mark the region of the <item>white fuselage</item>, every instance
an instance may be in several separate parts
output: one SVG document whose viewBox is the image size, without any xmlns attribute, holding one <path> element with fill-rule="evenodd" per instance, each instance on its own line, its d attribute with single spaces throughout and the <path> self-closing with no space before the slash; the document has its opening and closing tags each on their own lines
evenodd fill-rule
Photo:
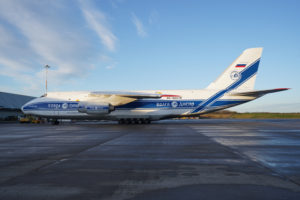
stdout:
<svg viewBox="0 0 300 200">
<path fill-rule="evenodd" d="M 86 102 L 91 101 L 90 92 L 56 92 L 48 93 L 47 96 L 34 99 L 23 106 L 22 109 L 25 114 L 29 114 L 44 117 L 57 119 L 61 118 L 76 119 L 107 119 L 111 120 L 130 119 L 145 119 L 156 120 L 175 117 L 186 116 L 193 116 L 217 110 L 223 109 L 244 103 L 254 99 L 253 97 L 238 97 L 227 95 L 226 93 L 222 96 L 210 102 L 208 100 L 220 91 L 203 89 L 205 90 L 159 90 L 131 91 L 134 92 L 154 94 L 171 94 L 175 96 L 168 96 L 158 99 L 154 98 L 142 99 L 138 99 L 125 105 L 115 106 L 113 111 L 105 114 L 90 114 L 79 112 L 78 107 L 79 103 L 83 101 Z M 204 105 L 203 109 L 199 109 L 200 105 Z"/>
<path fill-rule="evenodd" d="M 257 92 L 253 90 L 262 52 L 262 48 L 251 48 L 245 50 L 221 75 L 204 90 L 158 90 L 136 91 L 102 92 L 57 92 L 49 93 L 44 97 L 38 98 L 24 105 L 22 109 L 25 114 L 29 114 L 56 119 L 63 118 L 97 119 L 122 120 L 144 121 L 155 120 L 184 116 L 196 116 L 205 113 L 223 109 L 241 104 L 262 96 L 266 92 Z"/>
</svg>

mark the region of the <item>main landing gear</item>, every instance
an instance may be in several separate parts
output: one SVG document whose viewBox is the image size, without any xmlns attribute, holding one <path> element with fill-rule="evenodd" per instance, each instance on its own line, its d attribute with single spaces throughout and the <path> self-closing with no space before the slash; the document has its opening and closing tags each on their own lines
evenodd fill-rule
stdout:
<svg viewBox="0 0 300 200">
<path fill-rule="evenodd" d="M 118 121 L 120 125 L 121 124 L 150 124 L 151 122 L 151 120 L 149 119 L 141 119 L 136 118 L 132 119 L 121 119 Z"/>
<path fill-rule="evenodd" d="M 57 119 L 53 119 L 51 122 L 52 125 L 59 125 L 59 121 Z"/>
</svg>

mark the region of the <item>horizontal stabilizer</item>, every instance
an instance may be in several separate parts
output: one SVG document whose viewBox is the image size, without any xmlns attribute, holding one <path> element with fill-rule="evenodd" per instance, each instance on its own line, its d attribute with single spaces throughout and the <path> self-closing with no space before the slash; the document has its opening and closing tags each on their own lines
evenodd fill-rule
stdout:
<svg viewBox="0 0 300 200">
<path fill-rule="evenodd" d="M 290 89 L 291 88 L 275 88 L 277 89 L 262 90 L 258 90 L 254 91 L 244 92 L 230 93 L 231 96 L 247 96 L 256 97 L 260 97 L 264 95 L 269 93 L 273 93 L 283 91 Z"/>
</svg>

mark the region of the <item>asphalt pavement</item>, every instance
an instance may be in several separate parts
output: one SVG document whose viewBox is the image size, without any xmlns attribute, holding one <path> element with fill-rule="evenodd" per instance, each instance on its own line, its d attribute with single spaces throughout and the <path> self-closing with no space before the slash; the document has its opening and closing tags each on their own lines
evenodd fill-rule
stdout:
<svg viewBox="0 0 300 200">
<path fill-rule="evenodd" d="M 15 199 L 52 199 L 106 199 L 163 200 L 167 199 L 178 200 L 186 199 L 190 200 L 207 199 L 300 199 L 300 120 L 237 120 L 231 119 L 225 120 L 206 119 L 202 120 L 166 120 L 147 125 L 119 125 L 113 122 L 94 122 L 66 123 L 56 126 L 45 124 L 0 124 L 0 199 L 10 200 Z"/>
</svg>

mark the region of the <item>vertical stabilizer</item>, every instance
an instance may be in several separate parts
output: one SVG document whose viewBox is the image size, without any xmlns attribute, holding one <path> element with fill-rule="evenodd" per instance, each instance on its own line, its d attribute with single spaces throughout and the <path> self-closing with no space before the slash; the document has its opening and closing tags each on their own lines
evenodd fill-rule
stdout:
<svg viewBox="0 0 300 200">
<path fill-rule="evenodd" d="M 242 54 L 221 74 L 218 78 L 207 87 L 207 89 L 214 90 L 218 90 L 228 88 L 247 91 L 248 90 L 253 90 L 254 88 L 255 81 L 258 68 L 263 48 L 250 48 L 245 50 L 244 50 Z"/>
</svg>

